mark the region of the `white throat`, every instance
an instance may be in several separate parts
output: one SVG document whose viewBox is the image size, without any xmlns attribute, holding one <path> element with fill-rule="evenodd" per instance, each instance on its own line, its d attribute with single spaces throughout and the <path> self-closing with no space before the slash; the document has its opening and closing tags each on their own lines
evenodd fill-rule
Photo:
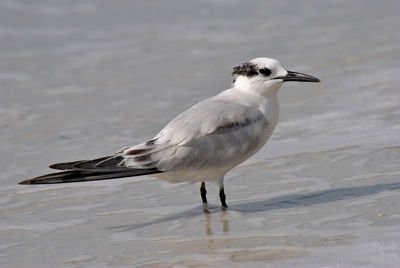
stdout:
<svg viewBox="0 0 400 268">
<path fill-rule="evenodd" d="M 282 85 L 282 80 L 273 80 L 275 79 L 270 80 L 266 80 L 256 76 L 257 77 L 248 77 L 240 75 L 240 76 L 236 77 L 236 78 L 233 84 L 233 87 L 237 89 L 245 91 L 250 93 L 257 94 L 264 96 L 276 96 L 279 89 Z"/>
</svg>

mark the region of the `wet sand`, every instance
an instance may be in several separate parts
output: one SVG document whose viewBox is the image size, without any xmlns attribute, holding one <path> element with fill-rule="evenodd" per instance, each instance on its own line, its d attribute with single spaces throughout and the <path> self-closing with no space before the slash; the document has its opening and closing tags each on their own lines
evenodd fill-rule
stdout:
<svg viewBox="0 0 400 268">
<path fill-rule="evenodd" d="M 319 2 L 209 1 L 194 4 L 187 1 L 145 2 L 115 1 L 36 1 L 32 2 L 7 0 L 0 3 L 0 91 L 0 169 L 0 267 L 8 267 L 244 267 L 400 267 L 400 124 L 399 35 L 398 1 Z M 21 180 L 49 172 L 48 165 L 55 162 L 98 157 L 150 138 L 175 116 L 188 107 L 229 87 L 231 67 L 245 60 L 261 56 L 277 58 L 290 70 L 308 73 L 322 79 L 322 84 L 288 83 L 280 90 L 281 119 L 273 136 L 264 149 L 226 176 L 226 191 L 229 210 L 202 213 L 199 185 L 171 184 L 148 176 L 90 183 L 28 187 L 15 184 Z M 217 185 L 209 185 L 208 196 L 212 205 L 219 205 Z"/>
</svg>

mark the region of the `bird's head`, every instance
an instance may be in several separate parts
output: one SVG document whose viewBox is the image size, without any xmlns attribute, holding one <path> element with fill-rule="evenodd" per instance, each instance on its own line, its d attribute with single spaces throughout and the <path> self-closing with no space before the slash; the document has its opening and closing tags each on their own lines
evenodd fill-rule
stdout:
<svg viewBox="0 0 400 268">
<path fill-rule="evenodd" d="M 263 95 L 270 94 L 276 94 L 282 83 L 287 81 L 310 82 L 321 82 L 318 78 L 305 74 L 286 70 L 277 60 L 269 58 L 256 58 L 233 68 L 233 87 L 258 93 Z"/>
</svg>

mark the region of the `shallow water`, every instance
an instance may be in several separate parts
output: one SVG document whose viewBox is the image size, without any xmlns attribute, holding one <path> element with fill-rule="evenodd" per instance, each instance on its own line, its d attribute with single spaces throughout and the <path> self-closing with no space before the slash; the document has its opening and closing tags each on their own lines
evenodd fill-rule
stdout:
<svg viewBox="0 0 400 268">
<path fill-rule="evenodd" d="M 400 92 L 399 1 L 311 1 L 266 3 L 262 1 L 145 1 L 23 1 L 5 0 L 0 2 L 0 167 L 2 171 L 0 191 L 0 267 L 7 267 L 301 267 L 400 267 L 400 262 Z M 322 79 L 322 84 L 288 83 L 280 90 L 281 120 L 272 138 L 263 150 L 227 175 L 226 190 L 230 210 L 204 215 L 201 209 L 198 185 L 167 183 L 148 176 L 90 183 L 31 187 L 16 185 L 17 181 L 48 172 L 47 165 L 56 162 L 97 157 L 150 138 L 183 109 L 230 86 L 230 67 L 260 55 L 279 59 L 287 69 L 312 74 Z M 208 190 L 211 204 L 218 205 L 217 185 L 209 185 Z"/>
</svg>

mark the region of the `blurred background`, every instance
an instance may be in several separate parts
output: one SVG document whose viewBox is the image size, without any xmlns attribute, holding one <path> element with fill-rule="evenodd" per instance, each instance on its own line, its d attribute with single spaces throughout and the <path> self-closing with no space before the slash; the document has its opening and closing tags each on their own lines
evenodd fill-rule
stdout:
<svg viewBox="0 0 400 268">
<path fill-rule="evenodd" d="M 319 1 L 315 0 L 299 1 L 127 1 L 2 0 L 0 4 L 0 187 L 0 266 L 6 267 L 251 267 L 400 267 L 400 169 L 400 80 L 400 36 L 399 1 Z M 19 181 L 48 172 L 50 163 L 97 157 L 151 138 L 170 120 L 187 108 L 230 87 L 232 67 L 256 57 L 271 57 L 279 60 L 287 69 L 312 75 L 322 79 L 322 84 L 286 83 L 280 91 L 281 118 L 273 137 L 262 151 L 227 175 L 226 193 L 231 210 L 204 215 L 200 206 L 199 185 L 171 184 L 148 177 L 78 184 L 30 187 L 15 185 Z M 218 205 L 217 186 L 209 186 L 209 199 Z"/>
</svg>

